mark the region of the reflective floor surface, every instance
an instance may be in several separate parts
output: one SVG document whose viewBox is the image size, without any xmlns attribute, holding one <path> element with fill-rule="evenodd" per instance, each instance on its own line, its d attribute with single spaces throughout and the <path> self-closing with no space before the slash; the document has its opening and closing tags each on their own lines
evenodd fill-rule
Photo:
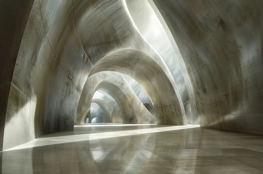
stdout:
<svg viewBox="0 0 263 174">
<path fill-rule="evenodd" d="M 47 135 L 24 145 L 9 150 L 1 153 L 2 163 L 2 173 L 39 173 L 43 174 L 50 173 L 79 173 L 100 174 L 104 173 L 121 174 L 125 173 L 130 174 L 136 173 L 147 174 L 207 174 L 211 173 L 220 174 L 258 174 L 263 173 L 263 137 L 261 136 L 229 132 L 207 129 L 189 125 L 185 126 L 167 126 L 145 125 L 90 125 L 76 126 L 74 131 L 52 134 Z"/>
</svg>

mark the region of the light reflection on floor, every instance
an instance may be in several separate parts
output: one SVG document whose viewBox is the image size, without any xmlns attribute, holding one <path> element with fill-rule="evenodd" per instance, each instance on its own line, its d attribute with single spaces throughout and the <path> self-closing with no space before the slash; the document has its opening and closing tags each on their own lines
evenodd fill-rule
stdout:
<svg viewBox="0 0 263 174">
<path fill-rule="evenodd" d="M 136 135 L 152 133 L 171 131 L 201 127 L 198 125 L 186 125 L 182 126 L 172 126 L 166 127 L 148 128 L 131 130 L 117 131 L 112 132 L 96 133 L 87 134 L 75 135 L 69 135 L 59 136 L 44 138 L 39 138 L 22 145 L 11 148 L 4 151 L 6 151 L 23 149 L 28 148 L 44 146 L 51 145 L 67 143 L 84 141 L 111 138 L 115 138 L 119 137 Z M 120 126 L 120 124 L 115 125 L 113 124 L 103 124 L 101 125 L 97 124 L 91 124 L 87 125 L 78 125 L 74 127 L 111 127 Z M 133 124 L 127 124 L 129 125 L 125 125 L 122 127 L 131 126 L 136 126 Z M 137 127 L 140 126 L 146 126 L 144 125 L 136 125 Z"/>
<path fill-rule="evenodd" d="M 155 125 L 157 124 L 123 124 L 119 123 L 119 124 L 112 123 L 98 124 L 94 123 L 92 124 L 88 124 L 76 125 L 74 126 L 75 128 L 80 127 L 125 127 L 129 126 L 127 127 L 131 127 L 135 126 L 133 127 L 142 126 Z"/>
<path fill-rule="evenodd" d="M 92 173 L 99 174 L 106 173 L 121 174 L 125 173 L 130 174 L 136 173 L 145 174 L 199 174 L 207 174 L 211 173 L 220 174 L 256 174 L 263 173 L 263 138 L 260 136 L 206 129 L 192 126 L 158 126 L 154 125 L 142 126 L 112 126 L 108 125 L 102 126 L 91 126 L 87 125 L 82 127 L 76 127 L 75 131 L 49 135 L 39 139 L 41 143 L 37 144 L 42 146 L 30 148 L 7 151 L 1 153 L 2 161 L 2 173 L 39 173 L 43 174 L 50 173 Z M 43 145 L 42 142 L 48 142 L 49 145 Z"/>
</svg>

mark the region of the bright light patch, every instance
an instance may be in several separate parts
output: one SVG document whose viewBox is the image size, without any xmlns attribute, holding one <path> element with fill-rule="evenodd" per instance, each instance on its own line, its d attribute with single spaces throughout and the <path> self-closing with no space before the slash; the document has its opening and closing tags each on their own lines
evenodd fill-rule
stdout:
<svg viewBox="0 0 263 174">
<path fill-rule="evenodd" d="M 75 135 L 71 135 L 55 137 L 44 138 L 36 139 L 25 144 L 9 149 L 5 150 L 6 151 L 16 150 L 29 148 L 45 146 L 49 145 L 53 145 L 69 143 L 85 141 L 92 140 L 96 140 L 109 138 L 113 138 L 129 136 L 145 134 L 157 133 L 161 132 L 174 131 L 179 130 L 190 129 L 200 127 L 199 125 L 185 125 L 183 126 L 177 126 L 161 127 L 153 128 L 139 129 L 133 130 L 117 131 L 111 132 L 97 133 L 87 134 Z M 80 126 L 75 126 L 78 127 L 87 127 L 87 125 Z M 109 127 L 112 126 L 116 126 L 114 125 L 104 125 Z M 95 126 L 96 128 L 96 125 L 92 125 Z"/>
<path fill-rule="evenodd" d="M 112 123 L 112 124 L 110 123 L 104 124 L 98 123 L 100 124 L 88 124 L 76 125 L 73 127 L 123 127 L 130 126 L 128 127 L 133 126 L 135 127 L 142 126 L 157 125 L 155 124 L 125 124 L 119 123 L 121 124 Z"/>
</svg>

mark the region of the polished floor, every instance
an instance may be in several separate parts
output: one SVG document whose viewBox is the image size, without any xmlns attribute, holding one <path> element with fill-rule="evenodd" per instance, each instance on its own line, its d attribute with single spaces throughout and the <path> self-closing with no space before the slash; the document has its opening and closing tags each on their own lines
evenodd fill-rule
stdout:
<svg viewBox="0 0 263 174">
<path fill-rule="evenodd" d="M 37 173 L 45 174 L 54 173 L 79 173 L 100 174 L 104 173 L 121 174 L 127 173 L 128 174 L 138 173 L 143 174 L 212 174 L 259 174 L 263 173 L 263 136 L 220 131 L 202 128 L 195 126 L 167 126 L 145 125 L 117 125 L 109 124 L 107 125 L 90 125 L 76 126 L 74 131 L 47 135 L 38 139 L 28 143 L 1 153 L 2 167 L 2 173 L 26 173 L 24 174 Z"/>
</svg>

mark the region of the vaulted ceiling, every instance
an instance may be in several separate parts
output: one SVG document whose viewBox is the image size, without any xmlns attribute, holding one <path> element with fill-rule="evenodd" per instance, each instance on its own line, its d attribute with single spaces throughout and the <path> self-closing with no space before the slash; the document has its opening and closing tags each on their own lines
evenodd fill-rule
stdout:
<svg viewBox="0 0 263 174">
<path fill-rule="evenodd" d="M 1 59 L 0 72 L 1 134 L 3 150 L 29 141 L 46 133 L 72 130 L 74 125 L 86 122 L 149 123 L 165 125 L 200 124 L 204 126 L 225 130 L 256 133 L 262 133 L 263 94 L 262 90 L 263 84 L 262 31 L 263 27 L 262 10 L 263 4 L 260 0 L 250 1 L 230 1 L 222 0 L 218 1 L 166 0 L 85 0 L 37 0 L 17 3 L 6 1 L 0 2 L 1 24 L 9 27 L 0 27 L 1 39 L 0 53 Z"/>
</svg>

